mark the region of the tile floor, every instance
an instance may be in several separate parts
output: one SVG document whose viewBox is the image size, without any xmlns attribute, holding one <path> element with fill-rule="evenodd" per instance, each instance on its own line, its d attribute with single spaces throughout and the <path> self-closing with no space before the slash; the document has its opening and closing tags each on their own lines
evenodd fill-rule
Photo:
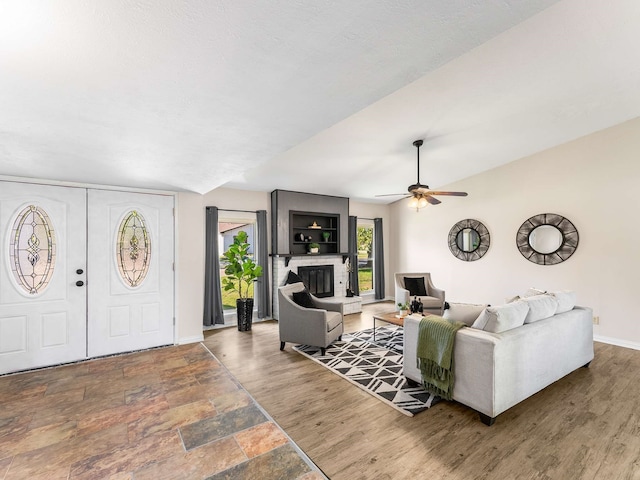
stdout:
<svg viewBox="0 0 640 480">
<path fill-rule="evenodd" d="M 112 479 L 284 479 L 317 480 L 326 478 L 201 343 L 168 347 L 13 375 L 0 377 L 0 479 Z"/>
</svg>

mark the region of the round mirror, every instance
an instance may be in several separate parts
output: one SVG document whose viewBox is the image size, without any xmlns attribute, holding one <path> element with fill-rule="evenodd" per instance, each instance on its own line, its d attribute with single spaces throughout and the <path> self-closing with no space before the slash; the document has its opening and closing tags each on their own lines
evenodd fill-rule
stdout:
<svg viewBox="0 0 640 480">
<path fill-rule="evenodd" d="M 529 245 L 537 252 L 543 254 L 549 254 L 558 250 L 562 244 L 563 240 L 562 232 L 557 227 L 550 225 L 540 225 L 532 230 L 529 236 Z"/>
<path fill-rule="evenodd" d="M 480 243 L 480 237 L 479 233 L 475 230 L 471 228 L 465 228 L 457 233 L 456 239 L 456 243 L 459 249 L 465 252 L 473 252 L 479 247 Z"/>
<path fill-rule="evenodd" d="M 560 215 L 548 213 L 533 216 L 525 221 L 518 230 L 516 238 L 517 247 L 521 254 L 531 262 L 541 265 L 553 265 L 563 262 L 573 254 L 577 248 L 579 237 L 576 227 L 567 219 Z"/>
<path fill-rule="evenodd" d="M 474 261 L 480 259 L 488 251 L 490 242 L 490 235 L 485 225 L 478 221 L 473 219 L 466 219 L 458 222 L 453 226 L 449 233 L 448 241 L 450 250 L 455 257 L 464 261 Z"/>
</svg>

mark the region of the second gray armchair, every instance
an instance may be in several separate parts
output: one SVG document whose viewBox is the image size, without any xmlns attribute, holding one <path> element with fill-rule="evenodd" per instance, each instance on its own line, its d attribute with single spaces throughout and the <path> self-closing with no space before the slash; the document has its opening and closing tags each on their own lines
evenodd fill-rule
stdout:
<svg viewBox="0 0 640 480">
<path fill-rule="evenodd" d="M 343 304 L 318 298 L 308 293 L 303 283 L 296 283 L 287 285 L 278 288 L 278 294 L 280 350 L 284 349 L 286 342 L 291 342 L 319 347 L 323 356 L 327 346 L 337 339 L 341 339 L 343 331 Z M 299 297 L 306 298 L 309 303 L 308 306 L 302 306 L 294 301 L 294 294 Z"/>
<path fill-rule="evenodd" d="M 430 273 L 395 273 L 395 299 L 396 303 L 410 303 L 415 296 L 422 301 L 425 314 L 429 313 L 438 315 L 442 315 L 445 302 L 445 291 L 435 287 L 432 282 Z"/>
</svg>

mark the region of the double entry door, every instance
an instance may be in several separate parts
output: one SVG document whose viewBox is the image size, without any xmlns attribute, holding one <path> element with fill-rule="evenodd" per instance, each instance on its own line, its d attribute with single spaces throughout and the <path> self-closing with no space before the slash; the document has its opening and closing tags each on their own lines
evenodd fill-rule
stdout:
<svg viewBox="0 0 640 480">
<path fill-rule="evenodd" d="M 173 197 L 170 196 L 0 181 L 0 374 L 174 343 Z"/>
</svg>

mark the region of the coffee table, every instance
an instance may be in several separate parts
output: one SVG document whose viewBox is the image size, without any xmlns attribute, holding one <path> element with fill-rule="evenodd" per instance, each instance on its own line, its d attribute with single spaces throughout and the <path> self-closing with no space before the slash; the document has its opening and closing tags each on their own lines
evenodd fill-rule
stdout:
<svg viewBox="0 0 640 480">
<path fill-rule="evenodd" d="M 378 313 L 373 315 L 373 340 L 375 343 L 375 336 L 376 320 L 382 321 L 400 326 L 403 326 L 404 322 L 404 316 L 400 317 L 397 312 L 392 312 L 388 313 Z"/>
</svg>

